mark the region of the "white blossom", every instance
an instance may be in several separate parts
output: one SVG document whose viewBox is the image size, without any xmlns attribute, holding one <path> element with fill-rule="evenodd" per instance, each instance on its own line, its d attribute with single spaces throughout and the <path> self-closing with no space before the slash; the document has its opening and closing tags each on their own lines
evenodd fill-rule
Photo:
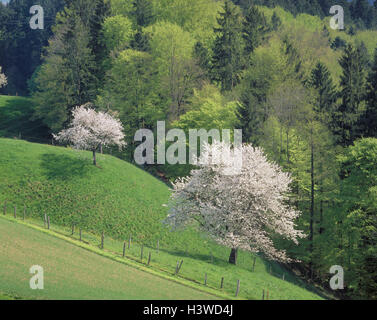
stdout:
<svg viewBox="0 0 377 320">
<path fill-rule="evenodd" d="M 174 188 L 168 204 L 170 210 L 169 215 L 165 222 L 176 228 L 183 227 L 194 220 L 198 221 L 201 227 L 219 243 L 231 248 L 248 250 L 254 252 L 263 252 L 269 259 L 287 262 L 292 261 L 287 256 L 285 251 L 276 249 L 271 238 L 272 235 L 279 235 L 291 240 L 297 244 L 300 237 L 305 237 L 301 230 L 295 230 L 295 220 L 301 213 L 289 205 L 289 198 L 291 177 L 276 164 L 268 161 L 261 148 L 255 148 L 251 145 L 246 144 L 233 148 L 240 148 L 233 153 L 242 155 L 242 169 L 234 171 L 238 173 L 230 175 L 235 160 L 230 157 L 219 157 L 217 153 L 226 153 L 230 146 L 223 142 L 215 142 L 211 145 L 207 144 L 201 157 L 205 161 L 199 161 L 199 168 L 191 171 L 191 176 L 179 179 L 174 184 Z M 215 157 L 217 161 L 207 161 Z"/>
<path fill-rule="evenodd" d="M 6 76 L 2 73 L 2 68 L 0 65 L 0 88 L 6 85 L 7 85 L 7 80 Z"/>
<path fill-rule="evenodd" d="M 91 104 L 87 104 L 75 108 L 72 112 L 72 121 L 69 127 L 53 137 L 58 141 L 63 142 L 72 143 L 75 148 L 89 150 L 93 151 L 94 163 L 95 165 L 95 151 L 101 146 L 106 146 L 117 145 L 120 149 L 127 144 L 124 141 L 124 136 L 122 123 L 109 114 L 102 112 L 97 112 L 91 108 Z"/>
</svg>

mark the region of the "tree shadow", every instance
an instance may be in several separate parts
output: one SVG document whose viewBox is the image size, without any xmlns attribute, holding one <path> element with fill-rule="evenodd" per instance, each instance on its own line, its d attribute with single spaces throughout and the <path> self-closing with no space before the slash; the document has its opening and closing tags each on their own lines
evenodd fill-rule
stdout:
<svg viewBox="0 0 377 320">
<path fill-rule="evenodd" d="M 89 172 L 92 165 L 89 159 L 71 157 L 66 155 L 58 155 L 51 153 L 46 153 L 41 155 L 41 167 L 44 175 L 50 180 L 70 180 L 74 178 L 82 177 L 86 176 Z"/>
<path fill-rule="evenodd" d="M 33 118 L 34 110 L 34 104 L 30 99 L 22 97 L 16 97 L 6 96 L 2 95 L 0 99 L 1 106 L 0 111 L 0 134 L 5 137 L 19 137 L 20 133 L 24 140 L 35 139 L 31 142 L 45 142 L 50 141 L 49 129 L 45 126 L 41 120 Z"/>
<path fill-rule="evenodd" d="M 319 296 L 323 298 L 328 299 L 329 297 L 328 293 L 321 288 L 316 287 L 314 283 L 310 283 L 303 277 L 298 276 L 300 275 L 295 274 L 288 264 L 272 261 L 270 261 L 265 258 L 261 260 L 265 266 L 266 271 L 270 273 L 270 275 L 280 279 L 282 279 L 283 273 L 285 276 L 284 280 L 296 286 L 298 286 Z"/>
<path fill-rule="evenodd" d="M 227 260 L 214 256 L 212 256 L 209 254 L 200 253 L 180 250 L 178 249 L 161 249 L 159 250 L 167 253 L 171 255 L 179 257 L 184 260 L 185 257 L 200 261 L 205 262 L 218 266 L 222 267 L 226 267 L 230 266 L 230 265 Z"/>
</svg>

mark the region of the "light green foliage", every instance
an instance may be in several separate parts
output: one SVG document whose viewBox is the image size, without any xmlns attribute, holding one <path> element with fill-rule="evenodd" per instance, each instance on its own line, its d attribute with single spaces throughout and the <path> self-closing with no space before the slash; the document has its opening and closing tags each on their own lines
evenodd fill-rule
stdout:
<svg viewBox="0 0 377 320">
<path fill-rule="evenodd" d="M 109 50 L 120 49 L 128 47 L 131 40 L 134 35 L 135 31 L 133 29 L 132 22 L 126 17 L 119 15 L 106 18 L 103 25 L 103 40 Z"/>
<path fill-rule="evenodd" d="M 158 69 L 158 79 L 157 83 L 163 100 L 161 104 L 166 103 L 165 106 L 169 106 L 167 117 L 170 120 L 174 120 L 183 114 L 187 99 L 197 85 L 201 75 L 201 71 L 197 65 L 193 58 L 193 53 L 195 42 L 189 32 L 185 31 L 177 25 L 169 22 L 159 22 L 146 28 L 145 31 L 150 37 L 150 51 L 153 58 L 154 62 Z"/>
<path fill-rule="evenodd" d="M 187 130 L 192 129 L 200 129 L 202 128 L 208 130 L 215 128 L 219 130 L 226 129 L 234 129 L 237 120 L 236 116 L 237 102 L 233 101 L 228 101 L 223 97 L 218 89 L 211 85 L 205 85 L 202 90 L 195 90 L 191 103 L 190 108 L 177 122 L 173 123 L 174 126 Z"/>
<path fill-rule="evenodd" d="M 163 120 L 165 117 L 163 106 L 157 98 L 158 90 L 157 66 L 149 53 L 129 49 L 120 52 L 117 58 L 113 60 L 112 67 L 108 73 L 105 86 L 97 100 L 100 107 L 105 110 L 109 108 L 118 112 L 125 129 L 126 139 L 131 146 L 135 132 L 139 129 L 144 128 L 153 128 L 158 120 Z"/>
<path fill-rule="evenodd" d="M 371 138 L 357 140 L 353 146 L 348 147 L 345 153 L 338 158 L 342 168 L 341 175 L 341 191 L 338 197 L 338 208 L 335 222 L 336 240 L 338 244 L 339 252 L 337 254 L 338 262 L 343 264 L 346 270 L 346 279 L 349 283 L 350 288 L 355 289 L 355 294 L 373 299 L 376 299 L 376 283 L 374 280 L 376 276 L 376 271 L 375 266 L 377 259 L 377 252 L 376 248 L 377 240 L 377 195 L 376 191 L 377 181 L 377 139 Z"/>
<path fill-rule="evenodd" d="M 188 32 L 198 41 L 200 41 L 207 46 L 210 46 L 214 39 L 214 35 L 213 28 L 217 26 L 217 18 L 219 10 L 221 10 L 221 1 L 207 0 L 195 0 L 195 3 L 185 0 L 153 0 L 155 7 L 156 15 L 160 21 L 168 21 L 178 25 Z"/>
<path fill-rule="evenodd" d="M 157 22 L 157 23 L 146 28 L 145 32 L 150 35 L 150 39 L 151 53 L 155 61 L 159 68 L 161 75 L 168 75 L 170 66 L 173 58 L 177 59 L 180 61 L 191 59 L 195 42 L 189 32 L 185 31 L 178 25 L 168 22 Z"/>
<path fill-rule="evenodd" d="M 133 9 L 133 5 L 132 7 L 133 0 L 110 0 L 111 4 L 111 10 L 113 15 L 118 15 L 129 16 Z"/>
</svg>

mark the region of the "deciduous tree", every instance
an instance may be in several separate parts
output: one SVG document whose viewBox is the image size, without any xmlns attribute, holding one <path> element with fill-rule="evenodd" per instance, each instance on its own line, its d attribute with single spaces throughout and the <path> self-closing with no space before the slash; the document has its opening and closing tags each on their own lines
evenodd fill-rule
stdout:
<svg viewBox="0 0 377 320">
<path fill-rule="evenodd" d="M 216 142 L 206 146 L 199 160 L 199 169 L 191 171 L 191 176 L 177 180 L 174 185 L 174 190 L 169 202 L 170 212 L 166 222 L 176 228 L 187 225 L 190 221 L 195 220 L 200 224 L 203 229 L 219 243 L 232 248 L 229 262 L 235 264 L 237 249 L 243 249 L 255 252 L 262 252 L 270 259 L 284 261 L 290 261 L 284 250 L 277 250 L 272 240 L 272 235 L 280 235 L 297 243 L 297 239 L 303 236 L 302 232 L 295 229 L 295 219 L 301 214 L 289 205 L 289 196 L 291 179 L 290 175 L 282 170 L 277 164 L 268 161 L 262 149 L 249 145 L 235 146 L 233 151 L 237 154 L 242 154 L 242 166 L 240 172 L 234 173 L 235 159 L 232 155 L 223 157 L 230 149 L 229 145 L 223 142 Z"/>
<path fill-rule="evenodd" d="M 75 108 L 72 112 L 72 121 L 68 129 L 64 129 L 53 137 L 58 141 L 72 143 L 75 148 L 89 150 L 93 152 L 93 164 L 96 165 L 96 152 L 100 146 L 110 146 L 115 145 L 121 148 L 125 146 L 123 128 L 121 122 L 108 113 L 101 112 L 97 112 L 93 109 L 91 104 L 86 104 Z"/>
</svg>

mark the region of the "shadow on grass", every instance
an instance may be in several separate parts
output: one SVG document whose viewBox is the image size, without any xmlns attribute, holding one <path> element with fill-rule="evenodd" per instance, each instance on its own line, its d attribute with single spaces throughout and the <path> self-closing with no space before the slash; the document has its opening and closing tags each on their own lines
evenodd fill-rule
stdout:
<svg viewBox="0 0 377 320">
<path fill-rule="evenodd" d="M 50 141 L 49 129 L 45 126 L 41 120 L 35 119 L 33 118 L 34 110 L 34 104 L 30 99 L 21 97 L 1 96 L 0 94 L 0 132 L 3 137 L 19 137 L 20 133 L 24 139 L 34 142 L 42 142 L 42 143 Z M 36 141 L 32 141 L 33 138 Z"/>
<path fill-rule="evenodd" d="M 316 287 L 312 284 L 308 282 L 303 278 L 293 275 L 291 269 L 287 265 L 277 262 L 265 260 L 262 260 L 267 272 L 268 272 L 273 276 L 281 279 L 283 274 L 285 274 L 284 280 L 294 285 L 298 286 L 319 296 L 325 299 L 329 299 L 329 295 L 324 291 Z"/>
<path fill-rule="evenodd" d="M 64 155 L 58 155 L 50 153 L 46 153 L 41 156 L 41 165 L 44 175 L 50 180 L 70 180 L 74 178 L 78 178 L 85 177 L 89 173 L 91 166 L 91 162 L 87 159 L 82 159 L 68 156 Z"/>
<path fill-rule="evenodd" d="M 203 254 L 199 253 L 187 252 L 182 250 L 174 249 L 160 249 L 160 251 L 163 251 L 171 255 L 179 257 L 184 260 L 185 257 L 190 258 L 196 260 L 200 260 L 201 262 L 205 262 L 211 264 L 221 267 L 227 267 L 232 266 L 226 259 L 222 259 L 215 256 L 211 256 L 210 254 Z"/>
</svg>

